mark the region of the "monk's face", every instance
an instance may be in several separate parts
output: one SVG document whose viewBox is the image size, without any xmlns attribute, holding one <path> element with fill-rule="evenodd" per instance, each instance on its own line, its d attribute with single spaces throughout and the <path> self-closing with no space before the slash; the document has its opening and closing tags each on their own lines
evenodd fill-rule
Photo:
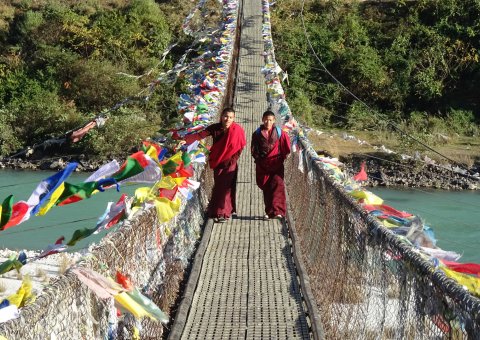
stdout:
<svg viewBox="0 0 480 340">
<path fill-rule="evenodd" d="M 263 120 L 263 124 L 264 126 L 267 130 L 271 130 L 275 122 L 275 117 L 273 116 L 267 116 L 262 119 Z"/>
<path fill-rule="evenodd" d="M 235 115 L 233 112 L 225 112 L 221 117 L 221 121 L 223 128 L 227 129 L 231 126 L 234 121 Z"/>
</svg>

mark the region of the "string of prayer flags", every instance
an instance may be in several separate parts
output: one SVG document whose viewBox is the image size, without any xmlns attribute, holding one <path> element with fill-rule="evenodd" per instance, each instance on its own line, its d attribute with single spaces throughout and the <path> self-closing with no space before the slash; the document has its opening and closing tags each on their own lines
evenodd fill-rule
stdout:
<svg viewBox="0 0 480 340">
<path fill-rule="evenodd" d="M 336 183 L 342 185 L 349 194 L 371 215 L 377 217 L 380 223 L 396 234 L 399 240 L 406 243 L 426 258 L 443 262 L 439 267 L 446 275 L 465 287 L 473 294 L 480 296 L 480 281 L 477 264 L 461 264 L 456 262 L 461 255 L 452 251 L 446 251 L 437 247 L 435 238 L 432 229 L 423 223 L 420 218 L 409 213 L 397 210 L 384 204 L 381 198 L 362 188 L 359 183 L 368 179 L 364 161 L 361 166 L 360 172 L 351 178 L 345 174 L 333 160 L 326 157 L 321 157 L 317 155 L 313 160 L 323 168 Z M 294 143 L 298 140 L 302 140 L 309 150 L 316 156 L 316 153 L 300 127 L 294 122 L 291 111 L 285 99 L 285 94 L 282 87 L 280 76 L 283 72 L 276 62 L 271 31 L 269 1 L 262 0 L 262 10 L 264 21 L 262 28 L 262 34 L 264 41 L 264 48 L 265 64 L 261 71 L 264 75 L 267 88 L 267 97 L 272 108 L 278 108 L 278 112 L 286 123 L 292 127 L 296 133 Z M 299 170 L 303 172 L 303 157 L 299 156 Z"/>
</svg>

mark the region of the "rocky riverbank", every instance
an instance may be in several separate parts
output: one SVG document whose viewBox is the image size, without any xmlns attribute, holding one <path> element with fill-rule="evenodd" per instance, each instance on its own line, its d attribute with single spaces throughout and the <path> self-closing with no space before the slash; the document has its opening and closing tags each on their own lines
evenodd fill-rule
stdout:
<svg viewBox="0 0 480 340">
<path fill-rule="evenodd" d="M 56 171 L 64 169 L 69 162 L 77 162 L 78 164 L 76 171 L 81 172 L 83 171 L 90 172 L 97 170 L 100 166 L 109 161 L 91 160 L 81 155 L 77 158 L 67 157 L 57 157 L 45 159 L 34 160 L 16 159 L 0 160 L 0 169 L 32 170 L 45 170 Z"/>
<path fill-rule="evenodd" d="M 351 155 L 339 158 L 345 165 L 345 171 L 352 175 L 358 172 L 363 161 L 366 161 L 366 170 L 368 177 L 367 186 L 405 187 L 420 188 L 430 188 L 450 190 L 475 190 L 480 189 L 480 165 L 477 164 L 465 173 L 461 173 L 463 169 L 443 165 L 431 164 L 412 159 L 404 160 L 395 155 L 373 153 L 367 155 Z"/>
</svg>

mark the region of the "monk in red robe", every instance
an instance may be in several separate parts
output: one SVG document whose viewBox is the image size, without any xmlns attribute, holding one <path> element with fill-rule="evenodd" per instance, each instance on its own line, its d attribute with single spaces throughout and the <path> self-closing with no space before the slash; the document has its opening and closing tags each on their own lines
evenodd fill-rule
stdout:
<svg viewBox="0 0 480 340">
<path fill-rule="evenodd" d="M 265 218 L 284 218 L 286 214 L 286 200 L 284 178 L 284 162 L 290 152 L 290 140 L 288 134 L 282 131 L 279 127 L 275 126 L 275 114 L 271 111 L 266 111 L 262 117 L 263 124 L 253 133 L 251 149 L 256 165 L 256 183 L 263 192 L 265 208 Z"/>
<path fill-rule="evenodd" d="M 212 190 L 212 194 L 208 209 L 208 216 L 221 223 L 230 218 L 232 213 L 236 213 L 236 186 L 238 170 L 237 162 L 243 149 L 246 144 L 245 132 L 241 126 L 234 122 L 235 114 L 233 108 L 227 108 L 222 111 L 220 123 L 212 124 L 202 131 L 185 137 L 186 144 L 190 144 L 196 140 L 200 140 L 208 136 L 212 136 L 213 140 L 213 144 L 210 150 L 209 159 L 209 164 L 214 173 L 214 185 Z"/>
</svg>

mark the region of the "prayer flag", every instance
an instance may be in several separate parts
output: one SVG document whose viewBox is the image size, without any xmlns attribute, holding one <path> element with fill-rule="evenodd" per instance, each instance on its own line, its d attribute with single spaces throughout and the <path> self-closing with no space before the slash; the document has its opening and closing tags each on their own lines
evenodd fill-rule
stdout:
<svg viewBox="0 0 480 340">
<path fill-rule="evenodd" d="M 97 188 L 97 182 L 85 182 L 77 185 L 66 182 L 64 184 L 64 189 L 61 195 L 56 201 L 56 205 L 61 206 L 76 202 L 90 197 L 94 193 Z"/>
<path fill-rule="evenodd" d="M 64 238 L 65 240 L 64 236 L 62 236 L 52 245 L 53 244 L 48 245 L 46 249 L 42 251 L 42 253 L 38 255 L 38 258 L 42 258 L 47 256 L 61 252 L 62 252 L 67 249 L 67 246 L 63 244 Z"/>
<path fill-rule="evenodd" d="M 108 229 L 112 226 L 119 222 L 121 219 L 125 217 L 127 207 L 126 202 L 127 194 L 122 194 L 122 195 L 115 205 L 113 202 L 109 202 L 106 210 L 102 217 L 101 217 L 97 223 L 97 230 L 94 232 L 97 233 L 104 229 Z"/>
<path fill-rule="evenodd" d="M 79 241 L 93 234 L 97 229 L 97 227 L 94 227 L 90 229 L 86 228 L 80 229 L 75 230 L 70 241 L 66 244 L 69 246 L 73 246 Z"/>
<path fill-rule="evenodd" d="M 366 162 L 364 160 L 361 164 L 361 168 L 359 172 L 352 178 L 356 181 L 367 181 L 368 177 L 366 172 L 365 169 Z"/>
<path fill-rule="evenodd" d="M 120 169 L 120 166 L 117 160 L 114 160 L 106 164 L 101 167 L 84 181 L 85 182 L 95 182 L 101 179 L 103 179 L 107 177 L 110 177 Z"/>
<path fill-rule="evenodd" d="M 27 202 L 29 206 L 29 211 L 27 212 L 22 220 L 22 222 L 26 220 L 33 214 L 37 214 L 44 202 L 48 200 L 53 192 L 55 191 L 60 184 L 64 182 L 67 177 L 74 171 L 78 164 L 79 163 L 69 163 L 65 169 L 45 179 L 40 183 L 29 198 Z"/>
<path fill-rule="evenodd" d="M 0 228 L 2 230 L 4 230 L 4 226 L 8 223 L 12 215 L 13 195 L 10 195 L 3 201 L 1 209 Z"/>
<path fill-rule="evenodd" d="M 118 172 L 112 176 L 117 182 L 119 182 L 133 176 L 138 174 L 144 171 L 144 169 L 149 163 L 145 156 L 144 151 L 139 151 L 129 156 Z"/>
<path fill-rule="evenodd" d="M 11 216 L 9 220 L 1 229 L 2 230 L 15 226 L 21 223 L 21 222 L 28 211 L 29 207 L 26 201 L 20 201 L 18 202 L 17 202 L 13 205 L 12 212 Z"/>
</svg>

